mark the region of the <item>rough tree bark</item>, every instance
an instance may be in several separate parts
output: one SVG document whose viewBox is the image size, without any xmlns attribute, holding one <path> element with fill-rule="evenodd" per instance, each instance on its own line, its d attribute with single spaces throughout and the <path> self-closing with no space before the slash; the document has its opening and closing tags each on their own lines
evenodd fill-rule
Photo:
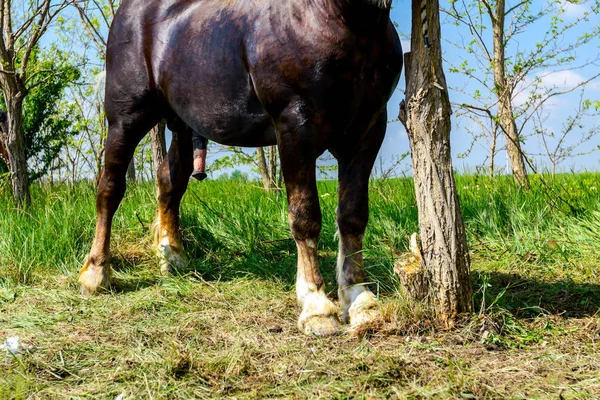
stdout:
<svg viewBox="0 0 600 400">
<path fill-rule="evenodd" d="M 495 173 L 495 160 L 497 144 L 498 126 L 494 124 L 492 142 L 490 148 L 490 155 L 489 172 L 489 176 L 490 180 L 493 180 Z"/>
<path fill-rule="evenodd" d="M 154 172 L 154 176 L 158 176 L 158 172 L 161 165 L 164 159 L 166 154 L 166 150 L 165 129 L 166 125 L 165 121 L 161 121 L 150 131 L 151 139 L 152 156 L 153 162 Z"/>
<path fill-rule="evenodd" d="M 450 325 L 457 314 L 472 311 L 472 291 L 469 272 L 470 263 L 462 217 L 453 174 L 450 147 L 450 121 L 451 109 L 442 62 L 438 0 L 412 0 L 412 24 L 411 53 L 405 54 L 406 98 L 401 105 L 400 118 L 407 130 L 411 147 L 415 189 L 418 208 L 421 243 L 411 246 L 420 249 L 422 272 L 428 285 L 411 284 L 412 293 L 404 293 L 414 299 L 425 299 L 435 310 L 438 318 Z M 400 273 L 418 273 L 419 268 L 411 268 Z M 420 280 L 413 277 L 407 280 L 414 283 Z M 428 293 L 417 293 L 422 286 Z"/>
<path fill-rule="evenodd" d="M 8 129 L 5 146 L 9 158 L 11 182 L 13 198 L 20 205 L 30 205 L 31 201 L 28 178 L 23 122 L 23 102 L 28 92 L 28 86 L 36 72 L 31 71 L 29 67 L 34 55 L 34 50 L 54 19 L 72 1 L 68 0 L 53 1 L 49 0 L 42 0 L 34 2 L 28 2 L 26 8 L 23 2 L 14 2 L 10 0 L 0 0 L 0 90 L 3 95 L 7 109 Z"/>
<path fill-rule="evenodd" d="M 5 97 L 8 119 L 8 128 L 6 148 L 9 159 L 9 168 L 11 175 L 11 182 L 12 194 L 17 203 L 21 205 L 30 205 L 31 203 L 27 166 L 24 137 L 22 116 L 23 104 L 23 96 L 19 93 L 15 94 L 7 93 Z"/>
<path fill-rule="evenodd" d="M 275 174 L 272 174 L 273 164 L 274 160 L 273 156 L 273 152 L 270 150 L 269 164 L 268 165 L 265 153 L 264 148 L 258 146 L 257 150 L 257 159 L 259 170 L 265 191 L 272 191 L 276 187 L 275 183 L 276 181 Z M 276 170 L 276 163 L 275 168 Z"/>
<path fill-rule="evenodd" d="M 271 186 L 273 189 L 277 188 L 277 161 L 278 153 L 277 146 L 270 146 L 269 149 L 269 172 L 270 176 Z"/>
<path fill-rule="evenodd" d="M 512 101 L 512 91 L 507 81 L 505 66 L 505 45 L 504 40 L 505 36 L 506 4 L 505 0 L 497 0 L 492 15 L 493 43 L 494 61 L 493 66 L 495 87 L 498 100 L 499 113 L 506 139 L 507 145 L 507 151 L 515 182 L 523 188 L 529 189 L 529 183 L 519 135 L 514 116 Z"/>
<path fill-rule="evenodd" d="M 7 167 L 10 168 L 9 160 L 9 156 L 4 143 L 8 142 L 7 141 L 8 129 L 8 125 L 7 116 L 4 111 L 0 110 L 0 160 L 4 162 Z"/>
</svg>

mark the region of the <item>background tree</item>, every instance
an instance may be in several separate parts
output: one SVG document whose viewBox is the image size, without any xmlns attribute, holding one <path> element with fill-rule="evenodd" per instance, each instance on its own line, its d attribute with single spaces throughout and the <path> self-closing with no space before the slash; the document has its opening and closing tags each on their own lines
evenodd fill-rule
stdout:
<svg viewBox="0 0 600 400">
<path fill-rule="evenodd" d="M 585 99 L 584 92 L 582 92 L 574 114 L 562 122 L 560 129 L 557 130 L 549 128 L 547 123 L 548 115 L 542 108 L 535 113 L 534 122 L 536 135 L 544 152 L 535 155 L 547 157 L 550 161 L 551 167 L 550 171 L 553 180 L 555 178 L 558 165 L 568 159 L 599 151 L 599 147 L 588 146 L 583 150 L 583 145 L 589 142 L 600 133 L 600 123 L 589 125 L 583 123 L 583 119 L 589 119 L 600 120 L 600 101 L 591 102 L 591 100 Z M 573 136 L 578 133 L 576 140 Z M 567 138 L 571 139 L 567 144 Z"/>
<path fill-rule="evenodd" d="M 263 147 L 256 148 L 256 157 L 262 182 L 265 190 L 267 191 L 271 191 L 282 186 L 278 182 L 277 177 L 278 157 L 277 146 L 271 146 L 267 148 L 268 150 L 268 159 Z"/>
<path fill-rule="evenodd" d="M 459 116 L 468 116 L 475 124 L 475 140 L 484 137 L 489 150 L 490 174 L 493 175 L 494 158 L 499 150 L 498 135 L 504 135 L 507 152 L 515 181 L 524 188 L 528 188 L 527 167 L 528 161 L 523 149 L 523 144 L 526 137 L 540 131 L 536 123 L 536 116 L 550 100 L 583 87 L 600 75 L 596 72 L 590 79 L 583 79 L 566 89 L 558 85 L 548 85 L 548 76 L 584 68 L 598 60 L 597 53 L 591 58 L 582 57 L 577 51 L 598 37 L 598 26 L 589 18 L 598 14 L 600 7 L 597 1 L 588 1 L 589 10 L 574 19 L 564 20 L 567 2 L 556 0 L 550 0 L 542 2 L 527 1 L 485 0 L 480 1 L 450 0 L 450 7 L 444 10 L 457 27 L 466 27 L 469 34 L 453 43 L 456 48 L 453 52 L 467 52 L 459 57 L 463 62 L 453 64 L 450 71 L 464 75 L 469 80 L 464 89 L 457 89 L 467 99 L 460 104 Z M 546 24 L 547 28 L 542 37 L 531 36 L 532 28 L 536 25 Z M 584 34 L 574 35 L 575 28 L 588 30 Z"/>
<path fill-rule="evenodd" d="M 28 170 L 28 178 L 30 183 L 50 173 L 59 166 L 60 152 L 76 133 L 77 127 L 77 113 L 73 111 L 74 105 L 64 100 L 66 89 L 79 79 L 79 71 L 76 67 L 69 64 L 67 55 L 55 48 L 46 53 L 42 53 L 37 49 L 33 52 L 31 65 L 44 71 L 35 75 L 30 91 L 23 103 L 23 125 L 26 163 Z M 0 170 L 4 169 L 8 170 L 8 157 L 0 157 Z M 4 101 L 0 98 L 0 107 L 4 108 Z"/>
<path fill-rule="evenodd" d="M 77 67 L 69 64 L 68 55 L 56 49 L 52 49 L 44 54 L 36 51 L 32 60 L 34 65 L 43 72 L 33 75 L 32 86 L 24 102 L 24 114 L 23 121 L 26 158 L 29 172 L 28 176 L 30 183 L 50 173 L 53 163 L 59 156 L 61 150 L 72 136 L 76 134 L 76 129 L 77 122 L 73 104 L 64 101 L 67 88 L 79 79 L 80 73 Z"/>
<path fill-rule="evenodd" d="M 154 176 L 157 176 L 160 166 L 165 158 L 166 152 L 166 142 L 165 137 L 166 121 L 162 121 L 154 127 L 150 132 L 151 138 L 151 142 L 152 156 Z"/>
<path fill-rule="evenodd" d="M 39 74 L 54 72 L 41 69 L 31 68 L 34 50 L 54 19 L 72 1 L 68 0 L 56 1 L 46 0 L 22 1 L 0 0 L 0 87 L 6 107 L 8 126 L 8 131 L 5 136 L 4 141 L 9 160 L 12 192 L 14 199 L 20 204 L 31 204 L 26 156 L 25 150 L 26 146 L 23 125 L 23 103 L 29 91 L 34 87 L 41 84 L 43 80 L 37 79 Z"/>
<path fill-rule="evenodd" d="M 469 272 L 470 262 L 463 222 L 453 174 L 450 145 L 450 122 L 451 110 L 444 72 L 442 68 L 442 55 L 440 33 L 439 4 L 437 0 L 412 0 L 412 18 L 411 51 L 405 57 L 406 99 L 402 103 L 399 117 L 405 126 L 408 133 L 411 150 L 415 189 L 418 209 L 422 247 L 414 235 L 411 247 L 414 253 L 416 265 L 405 265 L 398 269 L 406 296 L 416 300 L 425 298 L 435 310 L 438 317 L 450 325 L 457 314 L 472 311 L 472 292 Z"/>
<path fill-rule="evenodd" d="M 76 165 L 78 175 L 77 179 L 91 178 L 96 182 L 100 175 L 105 148 L 105 143 L 108 132 L 108 127 L 104 112 L 103 101 L 104 75 L 99 67 L 87 64 L 85 71 L 85 84 L 77 85 L 71 88 L 70 96 L 75 107 L 75 112 L 77 116 L 77 134 L 68 144 L 69 149 L 65 149 L 65 152 L 70 151 L 78 154 L 80 162 Z"/>
<path fill-rule="evenodd" d="M 255 152 L 246 153 L 243 149 L 235 147 L 215 145 L 210 147 L 209 151 L 213 153 L 216 152 L 226 152 L 223 156 L 213 162 L 210 168 L 213 171 L 228 169 L 241 166 L 250 166 L 254 172 L 259 174 L 265 191 L 270 191 L 281 188 L 282 184 L 278 158 L 277 146 L 272 146 L 264 148 L 257 148 Z"/>
<path fill-rule="evenodd" d="M 96 50 L 98 56 L 102 63 L 102 69 L 106 54 L 106 47 L 109 29 L 117 9 L 121 0 L 92 0 L 90 1 L 78 2 L 74 3 L 80 18 L 80 23 L 83 28 L 82 35 L 90 41 L 90 46 Z M 163 160 L 166 152 L 165 137 L 165 129 L 163 124 L 159 124 L 157 127 L 151 130 L 150 135 L 151 148 L 153 152 L 151 153 L 154 158 L 154 168 Z M 135 166 L 136 158 L 142 162 L 146 153 L 140 152 L 136 152 L 137 157 L 133 157 L 127 171 L 127 179 L 130 181 L 136 181 L 136 168 Z M 104 145 L 103 140 L 100 146 L 103 150 Z"/>
</svg>

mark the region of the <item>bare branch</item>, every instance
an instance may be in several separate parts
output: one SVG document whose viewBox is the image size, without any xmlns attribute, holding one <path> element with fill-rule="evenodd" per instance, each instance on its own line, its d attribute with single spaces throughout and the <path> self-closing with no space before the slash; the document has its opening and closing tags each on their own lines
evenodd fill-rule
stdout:
<svg viewBox="0 0 600 400">
<path fill-rule="evenodd" d="M 105 13 L 104 10 L 97 0 L 93 0 L 93 1 L 101 15 L 104 21 L 106 27 L 110 27 L 112 19 L 113 16 L 114 18 L 114 15 L 109 19 Z M 108 0 L 108 3 L 111 3 L 111 0 Z"/>
<path fill-rule="evenodd" d="M 516 5 L 512 7 L 504 13 L 505 18 L 507 16 L 517 9 L 526 4 L 530 2 L 526 0 L 527 1 L 522 1 Z"/>
<path fill-rule="evenodd" d="M 562 95 L 570 93 L 580 88 L 585 86 L 589 83 L 600 77 L 600 73 L 597 74 L 586 80 L 581 82 L 569 89 L 561 91 L 553 92 L 549 94 L 535 105 L 533 109 L 524 119 L 519 130 L 520 135 L 524 129 L 526 125 L 535 113 L 545 105 L 551 98 Z"/>
<path fill-rule="evenodd" d="M 95 42 L 97 49 L 103 58 L 105 57 L 106 41 L 102 35 L 96 28 L 90 19 L 86 11 L 80 5 L 76 4 L 76 7 L 85 28 L 92 40 Z"/>
</svg>

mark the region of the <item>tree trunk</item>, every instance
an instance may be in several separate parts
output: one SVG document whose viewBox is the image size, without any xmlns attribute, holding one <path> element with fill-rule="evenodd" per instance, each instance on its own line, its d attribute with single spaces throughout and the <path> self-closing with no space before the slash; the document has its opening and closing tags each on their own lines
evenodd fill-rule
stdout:
<svg viewBox="0 0 600 400">
<path fill-rule="evenodd" d="M 128 182 L 135 182 L 136 180 L 135 160 L 135 155 L 131 160 L 128 166 L 128 168 L 126 174 L 126 178 Z"/>
<path fill-rule="evenodd" d="M 493 180 L 495 173 L 495 161 L 497 142 L 498 129 L 496 124 L 494 124 L 493 132 L 492 143 L 490 150 L 489 176 L 490 180 Z"/>
<path fill-rule="evenodd" d="M 265 191 L 271 191 L 272 187 L 271 186 L 271 178 L 269 174 L 269 169 L 267 165 L 266 157 L 265 155 L 264 148 L 258 147 L 256 150 L 257 154 L 257 158 L 259 170 Z"/>
<path fill-rule="evenodd" d="M 494 58 L 493 70 L 494 68 L 494 81 L 496 89 L 496 94 L 498 98 L 499 116 L 501 121 L 507 144 L 507 151 L 514 179 L 517 184 L 523 188 L 529 189 L 529 183 L 518 130 L 515 122 L 512 104 L 512 91 L 507 82 L 505 67 L 505 45 L 504 40 L 505 18 L 506 18 L 505 9 L 506 5 L 505 0 L 497 0 L 492 23 L 493 30 Z"/>
<path fill-rule="evenodd" d="M 4 143 L 7 142 L 8 128 L 8 121 L 6 120 L 7 116 L 4 112 L 0 111 L 0 116 L 3 120 L 0 120 L 0 160 L 4 162 L 8 168 L 10 168 L 9 163 L 9 156 Z"/>
<path fill-rule="evenodd" d="M 18 204 L 27 206 L 31 205 L 26 156 L 22 114 L 23 110 L 23 96 L 20 94 L 5 96 L 8 120 L 8 130 L 6 148 L 9 159 L 9 166 L 11 174 L 11 184 L 13 197 Z"/>
<path fill-rule="evenodd" d="M 530 187 L 520 140 L 515 122 L 513 116 L 512 105 L 508 96 L 502 96 L 499 100 L 499 104 L 501 111 L 500 115 L 503 123 L 507 145 L 507 151 L 511 167 L 514 180 L 519 186 L 525 189 L 529 189 Z"/>
<path fill-rule="evenodd" d="M 150 132 L 151 139 L 152 155 L 154 171 L 154 177 L 158 176 L 158 172 L 161 165 L 165 157 L 166 152 L 165 128 L 166 124 L 164 120 L 156 125 Z"/>
<path fill-rule="evenodd" d="M 423 269 L 429 292 L 426 299 L 435 310 L 438 317 L 450 326 L 456 314 L 472 311 L 472 291 L 469 272 L 470 263 L 462 217 L 453 174 L 450 146 L 450 120 L 451 110 L 442 62 L 438 0 L 412 0 L 412 22 L 411 53 L 406 53 L 406 99 L 401 106 L 400 118 L 407 130 L 411 147 L 415 189 L 418 208 Z M 413 293 L 406 293 L 410 298 Z"/>
<path fill-rule="evenodd" d="M 277 160 L 278 155 L 277 146 L 270 146 L 269 149 L 269 163 L 270 183 L 272 189 L 277 188 Z"/>
</svg>

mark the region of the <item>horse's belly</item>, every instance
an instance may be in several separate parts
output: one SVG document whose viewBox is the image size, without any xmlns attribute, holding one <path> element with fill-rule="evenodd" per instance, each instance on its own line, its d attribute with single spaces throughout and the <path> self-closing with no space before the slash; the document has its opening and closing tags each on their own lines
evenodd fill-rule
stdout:
<svg viewBox="0 0 600 400">
<path fill-rule="evenodd" d="M 251 78 L 243 59 L 244 50 L 242 40 L 243 34 L 238 26 L 232 23 L 227 24 L 205 16 L 199 16 L 194 23 L 184 23 L 186 19 L 169 27 L 163 41 L 157 41 L 153 68 L 159 86 L 171 108 L 186 124 L 210 140 L 227 145 L 244 146 L 252 147 L 275 144 L 276 142 L 272 119 L 267 113 L 256 95 Z"/>
<path fill-rule="evenodd" d="M 174 88 L 168 97 L 169 104 L 178 117 L 194 130 L 210 140 L 226 145 L 236 146 L 251 147 L 271 145 L 276 143 L 275 132 L 271 118 L 262 108 L 261 104 L 252 93 L 242 94 L 211 87 L 208 83 L 205 87 L 199 82 L 198 87 L 188 88 Z"/>
<path fill-rule="evenodd" d="M 191 115 L 189 118 L 184 120 L 190 127 L 208 139 L 221 144 L 230 146 L 253 147 L 275 145 L 276 141 L 275 129 L 270 118 L 265 114 L 257 114 L 230 112 L 226 110 L 218 110 L 216 114 L 199 116 Z"/>
</svg>

